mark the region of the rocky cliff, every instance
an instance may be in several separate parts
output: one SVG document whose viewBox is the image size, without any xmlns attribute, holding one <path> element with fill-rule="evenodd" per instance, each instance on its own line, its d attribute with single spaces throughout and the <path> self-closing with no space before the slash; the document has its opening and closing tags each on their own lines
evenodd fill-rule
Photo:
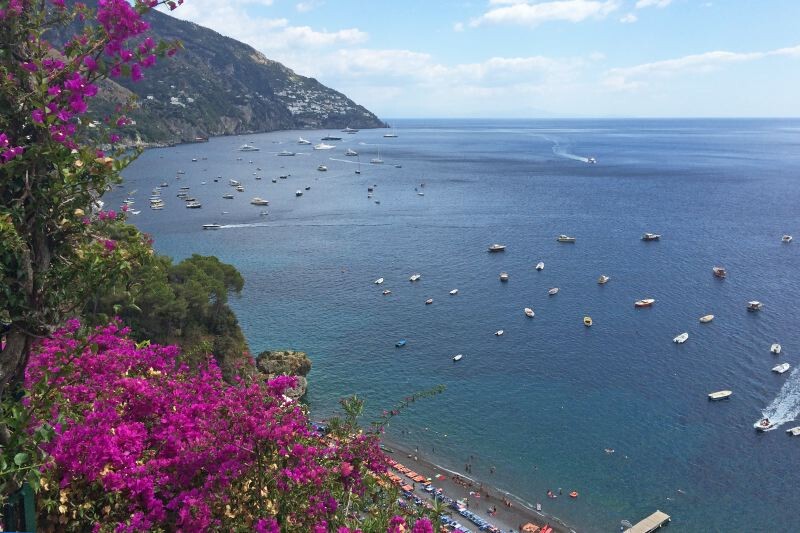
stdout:
<svg viewBox="0 0 800 533">
<path fill-rule="evenodd" d="M 307 381 L 306 376 L 310 372 L 312 364 L 310 360 L 305 352 L 286 350 L 280 351 L 262 351 L 255 359 L 256 367 L 268 380 L 280 375 L 288 375 L 297 376 L 298 380 L 298 386 L 288 391 L 287 396 L 297 399 L 301 398 L 305 393 L 307 389 Z"/>
</svg>

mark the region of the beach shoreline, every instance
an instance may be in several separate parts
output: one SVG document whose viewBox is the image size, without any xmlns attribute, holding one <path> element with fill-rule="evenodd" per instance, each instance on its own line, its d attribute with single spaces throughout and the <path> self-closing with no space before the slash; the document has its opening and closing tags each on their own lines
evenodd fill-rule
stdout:
<svg viewBox="0 0 800 533">
<path fill-rule="evenodd" d="M 485 520 L 495 525 L 504 532 L 512 531 L 518 533 L 524 524 L 531 523 L 540 527 L 548 525 L 557 533 L 575 533 L 576 529 L 557 517 L 535 509 L 535 504 L 530 503 L 511 493 L 486 482 L 470 473 L 460 473 L 440 465 L 428 458 L 422 457 L 412 448 L 391 439 L 382 438 L 383 445 L 391 451 L 384 450 L 387 457 L 432 480 L 432 485 L 436 488 L 442 488 L 445 495 L 455 500 L 464 500 L 468 502 L 468 509 Z M 432 500 L 431 495 L 422 489 L 423 484 L 415 484 L 413 493 L 424 501 Z M 452 516 L 462 522 L 467 520 L 454 511 Z M 489 509 L 497 511 L 490 514 Z"/>
</svg>

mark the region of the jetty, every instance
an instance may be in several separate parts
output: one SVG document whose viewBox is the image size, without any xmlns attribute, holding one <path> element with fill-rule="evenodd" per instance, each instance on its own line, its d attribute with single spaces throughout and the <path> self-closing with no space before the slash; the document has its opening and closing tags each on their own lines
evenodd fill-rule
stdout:
<svg viewBox="0 0 800 533">
<path fill-rule="evenodd" d="M 650 533 L 656 530 L 670 522 L 671 517 L 665 513 L 659 510 L 657 511 L 626 530 L 625 533 Z"/>
</svg>

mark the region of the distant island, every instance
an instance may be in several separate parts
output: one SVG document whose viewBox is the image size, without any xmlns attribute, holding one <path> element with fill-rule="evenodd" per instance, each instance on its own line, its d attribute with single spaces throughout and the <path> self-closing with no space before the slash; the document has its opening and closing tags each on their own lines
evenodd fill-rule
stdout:
<svg viewBox="0 0 800 533">
<path fill-rule="evenodd" d="M 135 96 L 139 107 L 130 114 L 134 122 L 125 132 L 131 141 L 152 145 L 163 145 L 201 141 L 213 136 L 244 134 L 293 129 L 307 129 L 380 128 L 388 126 L 373 113 L 341 93 L 325 86 L 316 80 L 299 75 L 280 63 L 271 60 L 250 46 L 209 29 L 153 10 L 145 17 L 151 25 L 150 34 L 157 40 L 173 41 L 178 38 L 185 46 L 168 61 L 162 61 L 148 71 L 142 80 L 134 82 L 126 78 L 106 82 L 94 109 L 101 116 L 109 115 L 113 108 Z"/>
</svg>

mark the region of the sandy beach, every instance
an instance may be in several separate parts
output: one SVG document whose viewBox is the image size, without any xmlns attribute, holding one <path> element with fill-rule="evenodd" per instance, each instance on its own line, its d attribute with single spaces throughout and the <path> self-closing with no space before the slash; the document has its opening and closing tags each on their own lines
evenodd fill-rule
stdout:
<svg viewBox="0 0 800 533">
<path fill-rule="evenodd" d="M 518 533 L 523 525 L 531 523 L 540 527 L 548 525 L 557 533 L 574 533 L 575 529 L 569 526 L 558 518 L 531 508 L 515 496 L 490 485 L 470 474 L 454 472 L 417 455 L 412 449 L 384 439 L 385 446 L 392 451 L 386 453 L 388 457 L 427 478 L 431 478 L 433 487 L 442 489 L 445 495 L 455 500 L 466 500 L 469 510 L 505 532 L 511 531 Z M 415 483 L 413 492 L 424 501 L 432 501 L 432 495 L 423 490 L 423 484 Z M 473 530 L 478 530 L 477 526 L 454 511 L 450 515 L 458 521 Z M 396 474 L 400 474 L 395 470 L 389 470 Z M 411 485 L 410 481 L 404 478 Z"/>
</svg>

